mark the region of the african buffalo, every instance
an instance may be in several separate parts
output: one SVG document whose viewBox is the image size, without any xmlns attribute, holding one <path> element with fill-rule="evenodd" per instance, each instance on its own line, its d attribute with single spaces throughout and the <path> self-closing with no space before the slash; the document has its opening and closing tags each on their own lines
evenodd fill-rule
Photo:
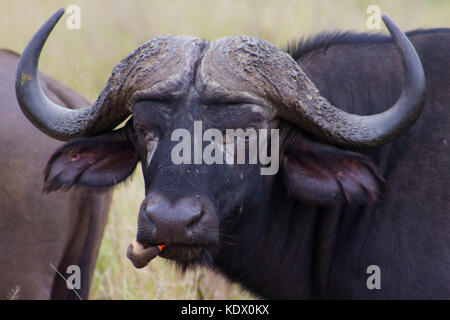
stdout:
<svg viewBox="0 0 450 320">
<path fill-rule="evenodd" d="M 8 50 L 0 50 L 0 150 L 0 253 L 0 299 L 70 299 L 87 298 L 100 243 L 106 222 L 112 191 L 95 191 L 82 188 L 65 193 L 45 194 L 42 190 L 42 172 L 49 157 L 56 148 L 60 147 L 61 143 L 43 134 L 29 123 L 20 110 L 15 94 L 14 84 L 19 55 Z M 87 104 L 87 100 L 71 89 L 44 74 L 40 74 L 41 85 L 46 95 L 54 102 L 66 107 L 79 107 Z M 56 273 L 55 268 L 66 278 L 74 271 L 66 272 L 69 265 L 76 265 L 80 267 L 81 287 L 76 293 L 68 289 L 62 277 Z"/>
<path fill-rule="evenodd" d="M 140 160 L 143 169 L 146 196 L 139 212 L 137 237 L 126 253 L 137 267 L 142 267 L 157 255 L 174 261 L 183 269 L 200 265 L 214 269 L 261 297 L 272 298 L 450 298 L 449 273 L 450 152 L 449 145 L 450 119 L 450 29 L 422 30 L 409 33 L 410 41 L 388 17 L 382 17 L 392 36 L 343 33 L 327 34 L 289 46 L 289 54 L 261 39 L 248 37 L 229 37 L 211 41 L 185 36 L 161 36 L 146 43 L 122 60 L 113 70 L 107 84 L 93 105 L 79 110 L 69 110 L 51 102 L 41 90 L 36 74 L 38 58 L 46 39 L 62 14 L 61 9 L 43 25 L 27 46 L 17 71 L 16 90 L 21 108 L 36 127 L 54 138 L 70 141 L 58 149 L 49 160 L 45 172 L 45 190 L 50 191 L 78 186 L 108 187 L 126 179 Z M 260 174 L 261 164 L 174 164 L 172 151 L 178 144 L 172 134 L 177 130 L 194 134 L 196 121 L 201 121 L 204 129 L 217 129 L 220 133 L 228 129 L 249 128 L 279 130 L 279 140 L 269 140 L 270 146 L 279 143 L 279 173 L 272 175 Z M 112 130 L 129 116 L 133 115 L 121 129 Z M 246 148 L 252 142 L 245 135 Z"/>
</svg>

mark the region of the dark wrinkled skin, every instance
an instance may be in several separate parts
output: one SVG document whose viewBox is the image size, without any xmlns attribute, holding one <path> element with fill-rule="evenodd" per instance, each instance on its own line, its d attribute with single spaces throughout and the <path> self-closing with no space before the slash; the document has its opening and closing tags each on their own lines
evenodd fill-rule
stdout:
<svg viewBox="0 0 450 320">
<path fill-rule="evenodd" d="M 424 111 L 416 124 L 398 139 L 380 148 L 357 150 L 345 150 L 319 140 L 286 121 L 256 112 L 246 103 L 221 103 L 220 98 L 215 101 L 197 86 L 198 75 L 184 80 L 191 88 L 179 97 L 161 96 L 134 104 L 132 119 L 121 130 L 91 138 L 73 140 L 56 152 L 47 167 L 47 185 L 66 188 L 75 185 L 106 185 L 123 180 L 139 159 L 142 163 L 147 195 L 139 214 L 137 240 L 145 246 L 154 246 L 164 241 L 154 238 L 144 208 L 151 195 L 163 196 L 175 206 L 180 199 L 199 197 L 209 210 L 207 214 L 214 216 L 215 225 L 195 230 L 189 244 L 177 242 L 173 236 L 159 255 L 174 260 L 183 268 L 198 265 L 205 265 L 225 275 L 261 297 L 278 299 L 339 298 L 375 299 L 382 298 L 449 298 L 449 210 L 450 152 L 448 147 L 450 91 L 449 48 L 450 30 L 417 33 L 410 38 L 421 58 L 425 70 L 427 87 Z M 294 57 L 321 92 L 335 106 L 357 114 L 372 114 L 380 112 L 393 104 L 401 92 L 402 76 L 399 56 L 390 40 L 376 41 L 367 36 L 353 45 L 344 39 L 308 50 Z M 193 133 L 193 120 L 203 120 L 203 129 L 216 128 L 276 127 L 280 129 L 280 170 L 276 176 L 261 176 L 257 165 L 174 165 L 169 156 L 175 143 L 169 139 L 174 129 L 184 128 Z M 74 180 L 78 170 L 91 160 L 103 157 L 109 159 L 105 166 L 108 176 L 88 169 L 85 174 Z M 374 264 L 381 268 L 381 290 L 368 290 L 366 268 Z M 148 167 L 145 136 L 149 131 L 159 136 L 158 146 Z M 120 163 L 112 161 L 118 140 L 121 144 L 120 157 L 127 160 Z M 79 159 L 72 165 L 67 165 L 72 150 L 79 150 Z M 59 170 L 65 170 L 66 178 L 57 177 Z"/>
<path fill-rule="evenodd" d="M 42 172 L 49 157 L 62 143 L 48 137 L 32 126 L 21 112 L 16 100 L 14 85 L 18 56 L 6 50 L 0 50 L 0 151 L 0 181 L 0 260 L 0 299 L 12 298 L 12 292 L 19 287 L 17 299 L 78 299 L 74 292 L 67 289 L 65 281 L 55 273 L 50 264 L 56 267 L 65 277 L 69 276 L 66 271 L 68 265 L 78 265 L 81 269 L 81 290 L 77 291 L 83 300 L 87 298 L 101 239 L 105 225 L 111 198 L 111 191 L 95 191 L 77 187 L 66 193 L 59 192 L 48 195 L 42 191 Z M 71 106 L 82 107 L 89 103 L 73 90 L 42 74 L 41 80 L 46 93 L 53 101 L 67 107 Z"/>
</svg>

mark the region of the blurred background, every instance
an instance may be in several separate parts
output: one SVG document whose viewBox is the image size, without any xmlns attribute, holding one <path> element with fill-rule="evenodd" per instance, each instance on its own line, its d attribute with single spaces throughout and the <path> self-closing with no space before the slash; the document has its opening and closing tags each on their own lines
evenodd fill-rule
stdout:
<svg viewBox="0 0 450 320">
<path fill-rule="evenodd" d="M 405 31 L 419 28 L 450 27 L 450 0 L 339 0 L 276 0 L 169 0 L 161 1 L 139 0 L 130 1 L 108 0 L 13 0 L 0 0 L 0 47 L 11 49 L 20 54 L 28 41 L 45 20 L 59 8 L 77 4 L 81 11 L 81 28 L 69 30 L 66 26 L 68 13 L 62 20 L 50 36 L 40 60 L 40 69 L 60 81 L 70 86 L 93 101 L 106 83 L 112 69 L 126 55 L 151 38 L 163 34 L 182 34 L 211 39 L 225 36 L 244 35 L 261 37 L 284 48 L 289 41 L 329 30 L 353 30 L 365 32 L 387 32 L 382 25 L 380 30 L 368 30 L 366 22 L 370 15 L 366 11 L 371 4 L 379 6 L 382 13 L 386 13 Z M 187 271 L 184 275 L 164 259 L 155 259 L 145 269 L 136 270 L 125 256 L 126 248 L 136 235 L 138 209 L 144 197 L 144 186 L 139 167 L 130 181 L 116 187 L 107 225 L 100 251 L 90 295 L 90 299 L 251 299 L 256 298 L 208 270 Z"/>
</svg>

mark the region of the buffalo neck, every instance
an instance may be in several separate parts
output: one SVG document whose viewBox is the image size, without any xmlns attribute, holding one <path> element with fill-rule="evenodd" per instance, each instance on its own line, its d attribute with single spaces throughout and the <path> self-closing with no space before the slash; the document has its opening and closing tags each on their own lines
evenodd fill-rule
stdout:
<svg viewBox="0 0 450 320">
<path fill-rule="evenodd" d="M 236 229 L 231 231 L 237 240 L 237 244 L 222 246 L 214 261 L 214 267 L 231 279 L 250 291 L 265 298 L 281 299 L 285 298 L 298 299 L 332 297 L 339 288 L 339 273 L 348 271 L 334 268 L 336 261 L 349 261 L 342 244 L 353 241 L 349 238 L 350 228 L 356 228 L 362 231 L 368 228 L 372 211 L 367 207 L 350 205 L 320 206 L 303 203 L 294 198 L 287 196 L 281 179 L 276 178 L 269 197 L 258 199 L 258 203 L 240 214 L 240 220 Z M 361 269 L 358 264 L 339 263 L 350 272 Z M 356 235 L 364 239 L 365 231 Z M 355 279 L 357 285 L 360 279 Z"/>
</svg>

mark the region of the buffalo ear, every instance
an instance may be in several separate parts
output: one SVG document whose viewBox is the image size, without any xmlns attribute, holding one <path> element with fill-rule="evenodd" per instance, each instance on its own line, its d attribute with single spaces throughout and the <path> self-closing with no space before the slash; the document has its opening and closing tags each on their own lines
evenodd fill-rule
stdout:
<svg viewBox="0 0 450 320">
<path fill-rule="evenodd" d="M 79 186 L 95 187 L 99 188 L 112 186 L 126 179 L 134 170 L 138 162 L 138 157 L 133 145 L 129 140 L 127 136 L 129 128 L 125 127 L 118 130 L 94 137 L 77 139 L 71 141 L 63 145 L 52 155 L 44 171 L 45 177 L 44 191 L 49 192 L 61 189 L 66 191 L 74 185 Z"/>
<path fill-rule="evenodd" d="M 287 187 L 289 194 L 307 202 L 319 204 L 344 203 L 356 203 L 363 204 L 376 202 L 382 196 L 385 186 L 385 181 L 374 164 L 366 157 L 358 153 L 339 149 L 333 146 L 309 140 L 305 137 L 296 138 L 296 142 L 286 149 L 282 162 L 284 183 Z"/>
</svg>

